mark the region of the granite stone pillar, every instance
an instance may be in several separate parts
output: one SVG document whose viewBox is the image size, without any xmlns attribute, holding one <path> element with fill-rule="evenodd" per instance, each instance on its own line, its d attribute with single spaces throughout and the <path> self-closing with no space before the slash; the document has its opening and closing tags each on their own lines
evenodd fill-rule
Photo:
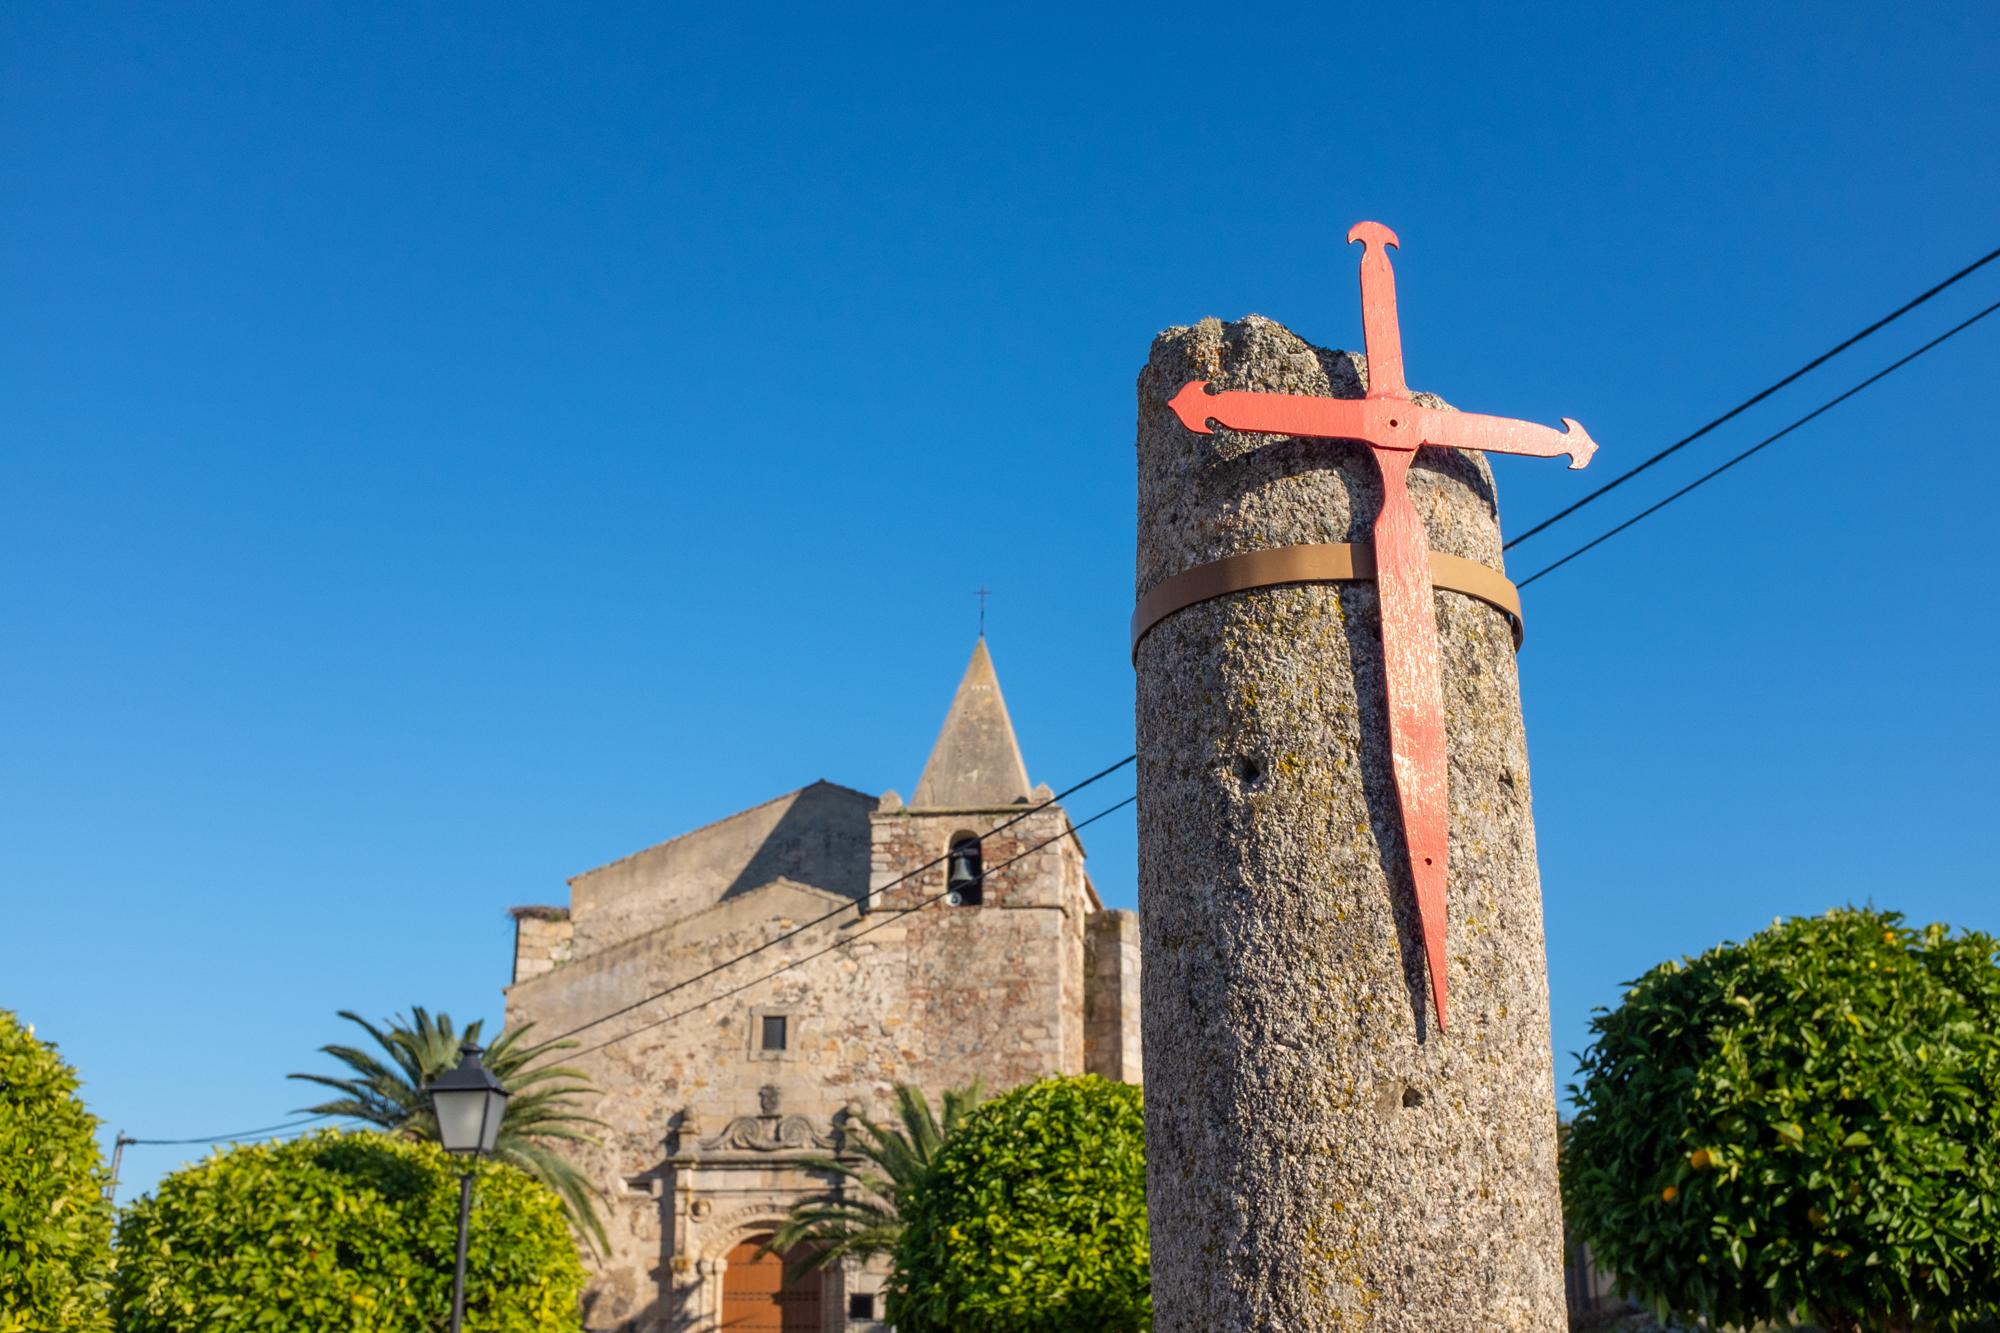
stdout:
<svg viewBox="0 0 2000 1333">
<path fill-rule="evenodd" d="M 1388 751 L 1379 614 L 1372 582 L 1291 585 L 1237 593 L 1181 610 L 1159 624 L 1138 647 L 1139 869 L 1152 1277 L 1158 1333 L 1565 1330 L 1545 950 L 1525 747 L 1511 628 L 1500 610 L 1455 592 L 1435 592 L 1450 758 L 1449 1031 L 1435 1030 Z M 1366 359 L 1310 346 L 1276 323 L 1254 317 L 1164 331 L 1138 384 L 1138 593 L 1197 563 L 1287 544 L 1367 541 L 1382 491 L 1370 452 L 1360 444 L 1184 429 L 1165 404 L 1186 380 L 1207 379 L 1218 388 L 1362 397 Z M 1502 566 L 1493 480 L 1482 457 L 1427 447 L 1408 476 L 1432 549 Z"/>
</svg>

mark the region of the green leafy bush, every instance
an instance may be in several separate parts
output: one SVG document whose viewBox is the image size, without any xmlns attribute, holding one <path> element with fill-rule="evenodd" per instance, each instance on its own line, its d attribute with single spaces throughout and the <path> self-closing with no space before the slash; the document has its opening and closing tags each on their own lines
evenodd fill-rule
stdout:
<svg viewBox="0 0 2000 1333">
<path fill-rule="evenodd" d="M 2000 965 L 1993 937 L 1935 926 L 1913 931 L 1894 913 L 1849 909 L 1778 924 L 1745 942 L 1656 968 L 1632 985 L 1619 1009 L 1593 1019 L 1594 1043 L 1582 1059 L 1578 1115 L 1563 1146 L 1565 1201 L 1570 1224 L 1632 1292 L 1658 1309 L 1740 1325 L 1807 1312 L 1828 1331 L 1954 1328 L 2000 1310 Z"/>
<path fill-rule="evenodd" d="M 930 1170 L 898 1198 L 903 1224 L 889 1290 L 887 1317 L 902 1333 L 1126 1333 L 1151 1327 L 1142 1103 L 1139 1088 L 1088 1076 L 1047 1079 L 1010 1092 L 973 1110 L 940 1149 Z"/>
<path fill-rule="evenodd" d="M 103 1196 L 105 1180 L 95 1136 L 97 1121 L 82 1107 L 76 1073 L 9 1012 L 0 1009 L 0 1333 L 40 1333 L 44 1330 L 103 1330 L 109 1327 L 105 1303 L 111 1211 Z"/>
<path fill-rule="evenodd" d="M 588 1129 L 603 1124 L 580 1109 L 596 1090 L 578 1069 L 554 1063 L 555 1053 L 580 1046 L 575 1039 L 528 1042 L 534 1024 L 501 1031 L 483 1051 L 483 1064 L 511 1095 L 492 1157 L 523 1170 L 558 1193 L 577 1233 L 602 1252 L 610 1245 L 596 1206 L 597 1191 L 564 1151 L 570 1145 L 597 1142 Z M 362 1029 L 374 1042 L 375 1050 L 334 1043 L 319 1048 L 346 1067 L 346 1077 L 296 1072 L 288 1077 L 332 1088 L 339 1096 L 304 1109 L 312 1113 L 362 1120 L 402 1137 L 438 1142 L 436 1118 L 427 1089 L 437 1076 L 458 1067 L 464 1043 L 481 1041 L 483 1021 L 475 1020 L 459 1033 L 449 1014 L 414 1005 L 410 1013 L 377 1025 L 346 1009 L 337 1015 Z"/>
<path fill-rule="evenodd" d="M 325 1131 L 292 1141 L 231 1149 L 175 1173 L 125 1211 L 119 1222 L 114 1303 L 121 1333 L 230 1333 L 235 1330 L 312 1330 L 316 1333 L 432 1333 L 449 1314 L 456 1236 L 460 1164 L 434 1145 L 374 1134 Z M 583 1274 L 557 1196 L 513 1167 L 489 1162 L 478 1167 L 468 1260 L 466 1329 L 471 1333 L 575 1333 Z"/>
</svg>

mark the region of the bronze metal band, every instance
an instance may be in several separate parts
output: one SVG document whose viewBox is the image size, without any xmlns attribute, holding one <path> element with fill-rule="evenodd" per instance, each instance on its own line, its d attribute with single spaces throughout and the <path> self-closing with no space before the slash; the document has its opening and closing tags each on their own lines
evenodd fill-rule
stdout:
<svg viewBox="0 0 2000 1333">
<path fill-rule="evenodd" d="M 1372 546 L 1339 543 L 1295 545 L 1240 554 L 1187 569 L 1158 583 L 1141 598 L 1131 619 L 1131 644 L 1135 663 L 1138 644 L 1158 623 L 1181 609 L 1230 593 L 1290 583 L 1375 579 L 1376 569 Z M 1461 593 L 1486 602 L 1508 615 L 1517 651 L 1523 641 L 1524 621 L 1518 589 L 1505 576 L 1473 560 L 1432 551 L 1429 555 L 1433 587 Z"/>
</svg>

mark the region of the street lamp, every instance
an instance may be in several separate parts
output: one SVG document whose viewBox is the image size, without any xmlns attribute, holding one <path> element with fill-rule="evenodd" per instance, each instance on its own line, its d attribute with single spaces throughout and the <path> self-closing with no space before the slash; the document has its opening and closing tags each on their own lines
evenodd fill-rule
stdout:
<svg viewBox="0 0 2000 1333">
<path fill-rule="evenodd" d="M 462 1046 L 460 1064 L 432 1079 L 428 1088 L 438 1126 L 440 1143 L 447 1152 L 474 1158 L 492 1151 L 497 1141 L 508 1092 L 480 1060 L 482 1048 L 470 1039 Z M 450 1333 L 460 1333 L 464 1308 L 464 1289 L 470 1212 L 474 1177 L 469 1165 L 461 1177 L 460 1206 Z"/>
</svg>

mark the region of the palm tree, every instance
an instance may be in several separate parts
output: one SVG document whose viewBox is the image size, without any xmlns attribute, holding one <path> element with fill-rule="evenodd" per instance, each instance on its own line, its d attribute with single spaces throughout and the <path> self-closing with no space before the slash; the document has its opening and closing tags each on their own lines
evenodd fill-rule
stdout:
<svg viewBox="0 0 2000 1333">
<path fill-rule="evenodd" d="M 502 1031 L 483 1052 L 483 1063 L 510 1093 L 494 1156 L 527 1172 L 556 1192 L 574 1229 L 602 1253 L 609 1243 L 595 1206 L 596 1190 L 560 1150 L 567 1143 L 596 1143 L 586 1127 L 603 1124 L 577 1108 L 577 1100 L 598 1090 L 574 1067 L 536 1063 L 555 1052 L 577 1046 L 573 1039 L 529 1044 L 530 1024 Z M 413 1006 L 409 1019 L 400 1014 L 379 1027 L 349 1010 L 338 1015 L 365 1031 L 381 1052 L 334 1043 L 318 1048 L 352 1071 L 345 1077 L 295 1072 L 288 1077 L 336 1089 L 340 1097 L 303 1109 L 307 1113 L 358 1119 L 405 1138 L 436 1142 L 439 1130 L 426 1088 L 436 1076 L 458 1066 L 462 1044 L 479 1041 L 483 1021 L 474 1020 L 459 1034 L 449 1015 Z"/>
<path fill-rule="evenodd" d="M 801 1165 L 836 1175 L 840 1181 L 831 1188 L 798 1201 L 762 1250 L 800 1252 L 787 1266 L 787 1282 L 846 1258 L 864 1259 L 893 1252 L 903 1227 L 898 1211 L 898 1196 L 926 1172 L 941 1147 L 983 1097 L 978 1082 L 969 1087 L 945 1092 L 942 1118 L 936 1117 L 920 1089 L 898 1083 L 895 1089 L 899 1126 L 886 1128 L 864 1119 L 854 1122 L 861 1134 L 848 1145 L 855 1157 L 806 1159 Z"/>
</svg>

